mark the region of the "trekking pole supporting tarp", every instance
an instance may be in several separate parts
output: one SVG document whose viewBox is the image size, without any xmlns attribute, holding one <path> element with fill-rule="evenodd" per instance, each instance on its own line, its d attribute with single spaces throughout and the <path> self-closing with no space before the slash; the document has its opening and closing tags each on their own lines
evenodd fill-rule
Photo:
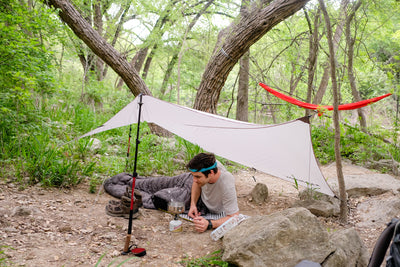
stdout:
<svg viewBox="0 0 400 267">
<path fill-rule="evenodd" d="M 129 130 L 128 146 L 127 151 L 127 155 L 126 162 L 125 171 L 127 171 L 128 165 L 130 154 L 130 149 L 131 137 L 132 125 L 130 125 Z"/>
<path fill-rule="evenodd" d="M 137 165 L 138 151 L 138 147 L 140 142 L 139 137 L 140 127 L 141 111 L 142 103 L 143 105 L 142 98 L 142 94 L 139 95 L 140 99 L 138 103 L 139 107 L 137 126 L 136 145 L 135 149 L 134 166 L 132 181 L 132 187 L 131 200 L 129 217 L 128 232 L 126 238 L 124 249 L 122 253 L 124 255 L 129 253 L 130 251 L 130 246 L 129 246 L 131 239 L 132 231 L 133 211 L 134 199 L 134 195 L 135 181 L 138 175 L 137 172 Z"/>
</svg>

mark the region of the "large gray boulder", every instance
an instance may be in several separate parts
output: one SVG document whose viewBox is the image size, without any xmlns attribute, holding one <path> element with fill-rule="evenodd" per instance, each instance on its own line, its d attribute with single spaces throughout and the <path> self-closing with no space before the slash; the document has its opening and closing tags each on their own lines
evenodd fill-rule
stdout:
<svg viewBox="0 0 400 267">
<path fill-rule="evenodd" d="M 347 267 L 363 267 L 368 265 L 369 256 L 365 247 L 360 237 L 354 228 L 350 228 L 339 231 L 333 233 L 330 239 L 331 244 L 336 247 L 334 253 L 327 258 L 322 265 L 324 267 L 336 267 L 340 266 Z"/>
<path fill-rule="evenodd" d="M 321 262 L 329 255 L 333 248 L 329 241 L 329 237 L 328 233 L 322 226 L 318 219 L 305 208 L 292 208 L 286 210 L 268 215 L 251 217 L 244 221 L 226 234 L 223 239 L 223 248 L 224 246 L 223 260 L 241 266 L 294 266 L 302 260 L 305 259 L 317 262 Z"/>
<path fill-rule="evenodd" d="M 223 260 L 230 262 L 239 266 L 255 266 L 292 267 L 304 260 L 320 263 L 323 266 L 344 266 L 355 267 L 366 266 L 367 262 L 365 257 L 366 251 L 361 240 L 354 230 L 341 231 L 335 232 L 331 237 L 319 220 L 308 210 L 299 206 L 298 208 L 293 208 L 267 215 L 251 217 L 244 221 L 226 234 L 223 239 Z M 346 263 L 343 265 L 332 265 L 336 263 Z"/>
</svg>

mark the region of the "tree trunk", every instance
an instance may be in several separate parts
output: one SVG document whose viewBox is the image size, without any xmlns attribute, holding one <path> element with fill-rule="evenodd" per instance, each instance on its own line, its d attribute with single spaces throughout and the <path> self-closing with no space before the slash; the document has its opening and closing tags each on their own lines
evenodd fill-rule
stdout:
<svg viewBox="0 0 400 267">
<path fill-rule="evenodd" d="M 100 0 L 95 0 L 93 4 L 94 14 L 94 28 L 99 34 L 101 37 L 103 34 L 103 21 L 101 9 L 101 4 Z M 102 81 L 104 77 L 103 75 L 104 63 L 99 57 L 95 57 L 95 71 L 97 78 L 98 81 Z"/>
<path fill-rule="evenodd" d="M 138 73 L 139 73 L 145 59 L 147 54 L 148 49 L 146 48 L 142 48 L 135 54 L 130 63 Z M 118 83 L 117 88 L 121 88 L 123 85 L 124 81 L 121 77 Z"/>
<path fill-rule="evenodd" d="M 173 69 L 175 65 L 178 60 L 178 52 L 174 53 L 171 59 L 168 64 L 167 69 L 164 75 L 164 77 L 160 90 L 161 95 L 163 96 L 166 94 L 166 90 L 168 83 L 173 71 Z"/>
<path fill-rule="evenodd" d="M 249 82 L 250 60 L 250 50 L 247 50 L 244 55 L 240 58 L 238 91 L 237 96 L 236 116 L 236 120 L 239 120 L 247 122 L 248 120 L 248 96 Z M 248 15 L 250 1 L 246 0 L 242 0 L 240 12 L 241 16 L 243 17 Z M 234 92 L 234 89 L 231 91 Z"/>
<path fill-rule="evenodd" d="M 146 79 L 148 71 L 150 68 L 151 63 L 154 56 L 158 47 L 157 43 L 154 41 L 160 39 L 167 30 L 166 23 L 168 22 L 169 25 L 173 25 L 177 19 L 177 18 L 171 15 L 174 5 L 180 0 L 177 0 L 169 2 L 165 9 L 159 14 L 161 14 L 151 32 L 144 43 L 144 46 L 142 52 L 146 51 L 146 54 L 142 54 L 139 58 L 144 57 L 139 70 L 145 61 L 145 65 L 142 74 L 142 79 Z M 146 57 L 151 45 L 152 47 L 149 57 L 148 56 L 146 60 Z"/>
<path fill-rule="evenodd" d="M 150 68 L 151 63 L 157 49 L 157 44 L 155 44 L 152 49 L 149 55 L 146 60 L 142 74 L 143 81 L 144 80 L 148 77 L 147 76 L 148 72 Z"/>
<path fill-rule="evenodd" d="M 269 112 L 274 124 L 276 124 L 276 119 L 274 105 L 272 104 L 264 104 L 266 110 L 267 116 Z M 264 70 L 260 68 L 256 62 L 253 62 L 257 69 L 259 74 L 258 75 L 262 77 L 264 72 Z M 271 96 L 271 94 L 264 94 L 264 95 L 267 99 L 266 103 L 272 103 Z M 258 91 L 256 88 L 256 93 L 254 97 L 255 97 L 253 102 L 256 104 L 258 99 Z M 256 113 L 257 111 L 255 108 L 254 117 L 254 121 L 256 121 L 257 115 Z M 261 111 L 265 108 L 264 107 L 260 109 L 262 110 Z M 254 106 L 257 107 L 257 105 Z"/>
<path fill-rule="evenodd" d="M 333 107 L 334 105 L 333 117 L 335 132 L 335 152 L 336 168 L 338 179 L 340 197 L 340 221 L 343 223 L 347 223 L 348 212 L 347 207 L 347 196 L 344 179 L 342 167 L 342 163 L 340 151 L 340 135 L 339 112 L 338 108 L 339 104 L 338 89 L 336 77 L 336 59 L 334 46 L 332 38 L 332 33 L 330 21 L 326 8 L 324 4 L 323 0 L 319 0 L 322 12 L 323 12 L 327 31 L 327 35 L 329 50 L 329 57 L 333 95 Z"/>
<path fill-rule="evenodd" d="M 149 48 L 147 47 L 143 47 L 145 48 L 141 48 L 134 57 L 135 61 L 132 62 L 135 69 L 138 73 L 139 73 L 144 63 L 147 56 L 147 55 Z"/>
<path fill-rule="evenodd" d="M 296 90 L 298 84 L 303 76 L 304 75 L 306 66 L 304 64 L 301 68 L 301 71 L 296 71 L 297 65 L 299 65 L 300 51 L 299 52 L 297 56 L 296 62 L 291 62 L 291 66 L 292 68 L 290 72 L 289 94 L 291 96 L 293 96 L 295 93 L 295 88 Z M 293 119 L 291 116 L 291 110 L 293 109 L 292 105 L 289 105 L 287 111 L 288 109 L 287 116 L 287 120 L 289 120 Z"/>
<path fill-rule="evenodd" d="M 161 95 L 164 95 L 166 91 L 167 85 L 172 72 L 174 66 L 178 60 L 178 55 L 180 52 L 180 50 L 176 50 L 176 51 L 173 55 L 169 63 L 166 71 L 164 77 L 162 85 L 160 89 Z M 186 31 L 186 34 L 190 32 L 195 25 L 199 19 L 207 10 L 215 0 L 209 0 L 204 6 L 201 11 L 196 14 L 196 15 L 190 23 Z M 183 42 L 181 40 L 177 46 L 177 47 L 181 47 Z"/>
<path fill-rule="evenodd" d="M 323 74 L 321 80 L 320 85 L 316 94 L 313 101 L 313 104 L 321 104 L 324 95 L 329 81 L 330 66 L 328 62 L 325 66 Z M 336 30 L 333 39 L 333 46 L 335 53 L 339 44 L 343 30 L 345 22 L 345 20 L 343 19 L 339 19 L 339 22 L 336 28 Z M 340 6 L 340 18 L 342 18 L 346 8 L 349 2 L 349 0 L 342 0 Z"/>
<path fill-rule="evenodd" d="M 236 120 L 244 121 L 247 122 L 248 120 L 248 101 L 249 79 L 249 73 L 250 51 L 247 51 L 242 57 L 240 60 L 239 79 L 238 92 L 237 97 L 236 116 Z"/>
<path fill-rule="evenodd" d="M 318 30 L 320 23 L 320 9 L 318 8 L 314 18 L 314 22 L 312 26 L 306 10 L 305 13 L 307 20 L 309 28 L 309 49 L 308 66 L 308 70 L 307 93 L 307 97 L 306 102 L 310 104 L 312 100 L 312 96 L 314 80 L 315 72 L 317 64 L 317 59 L 319 43 L 319 39 Z M 305 111 L 305 116 L 311 115 L 311 110 L 307 109 Z"/>
<path fill-rule="evenodd" d="M 126 14 L 130 8 L 129 1 L 123 6 L 122 6 L 118 13 L 119 15 L 115 17 L 119 17 L 118 23 L 116 29 L 114 33 L 113 39 L 111 41 L 111 45 L 114 47 L 121 33 L 122 28 L 124 23 L 127 21 Z M 102 77 L 106 77 L 107 73 L 108 67 L 106 64 L 103 69 Z M 106 34 L 108 35 L 111 30 L 109 28 L 107 31 L 106 29 Z M 125 55 L 124 58 L 126 59 Z"/>
<path fill-rule="evenodd" d="M 346 37 L 346 40 L 348 47 L 347 53 L 348 57 L 348 73 L 350 85 L 352 92 L 353 97 L 355 102 L 361 101 L 360 95 L 357 89 L 354 72 L 353 73 L 354 67 L 353 69 L 354 48 L 355 38 L 351 38 L 351 22 L 354 17 L 355 13 L 361 5 L 362 2 L 360 0 L 353 5 L 352 12 L 347 16 L 346 23 L 346 29 L 345 33 Z M 360 126 L 362 131 L 365 132 L 367 131 L 367 127 L 366 118 L 362 108 L 358 108 L 357 111 L 359 119 Z"/>
<path fill-rule="evenodd" d="M 260 2 L 254 3 L 249 7 L 249 11 L 247 16 L 242 16 L 237 24 L 233 23 L 225 29 L 220 32 L 214 51 L 203 74 L 196 97 L 194 108 L 200 110 L 212 113 L 216 113 L 218 100 L 222 89 L 229 74 L 233 67 L 249 48 L 276 25 L 302 8 L 309 0 L 277 0 L 263 8 L 259 8 Z"/>
<path fill-rule="evenodd" d="M 101 37 L 79 13 L 67 0 L 47 0 L 47 3 L 51 6 L 60 10 L 59 15 L 61 18 L 86 45 L 98 56 L 104 60 L 124 81 L 135 97 L 141 93 L 148 95 L 152 95 L 150 91 L 135 69 L 127 62 L 121 54 L 117 51 Z"/>
</svg>

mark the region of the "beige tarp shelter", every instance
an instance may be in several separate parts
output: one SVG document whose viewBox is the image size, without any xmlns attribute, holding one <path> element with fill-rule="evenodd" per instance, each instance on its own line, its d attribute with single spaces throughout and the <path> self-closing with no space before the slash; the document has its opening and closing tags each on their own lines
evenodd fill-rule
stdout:
<svg viewBox="0 0 400 267">
<path fill-rule="evenodd" d="M 150 123 L 154 123 L 192 143 L 196 144 L 205 150 L 230 160 L 291 182 L 296 182 L 305 187 L 312 188 L 322 193 L 333 196 L 334 194 L 327 183 L 316 160 L 313 150 L 310 132 L 310 125 L 307 118 L 302 118 L 276 125 L 262 125 L 238 121 L 166 102 L 147 95 L 137 97 L 108 121 L 99 127 L 85 134 L 80 138 L 119 127 L 137 123 L 140 99 L 142 99 L 141 106 L 141 120 Z"/>
</svg>

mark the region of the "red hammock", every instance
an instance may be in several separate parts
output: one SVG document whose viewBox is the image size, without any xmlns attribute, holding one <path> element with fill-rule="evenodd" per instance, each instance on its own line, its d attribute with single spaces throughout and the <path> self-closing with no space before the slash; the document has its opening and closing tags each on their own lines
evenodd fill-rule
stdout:
<svg viewBox="0 0 400 267">
<path fill-rule="evenodd" d="M 262 83 L 259 83 L 260 86 L 277 97 L 288 102 L 304 108 L 310 109 L 318 111 L 318 115 L 321 116 L 324 111 L 329 110 L 333 110 L 333 106 L 327 106 L 312 104 L 300 101 L 296 99 L 289 96 L 283 94 L 274 90 L 268 86 Z M 382 99 L 391 95 L 391 93 L 390 93 L 377 97 L 353 103 L 350 103 L 337 106 L 339 110 L 348 110 L 360 108 L 368 105 L 369 104 L 376 102 Z"/>
</svg>

